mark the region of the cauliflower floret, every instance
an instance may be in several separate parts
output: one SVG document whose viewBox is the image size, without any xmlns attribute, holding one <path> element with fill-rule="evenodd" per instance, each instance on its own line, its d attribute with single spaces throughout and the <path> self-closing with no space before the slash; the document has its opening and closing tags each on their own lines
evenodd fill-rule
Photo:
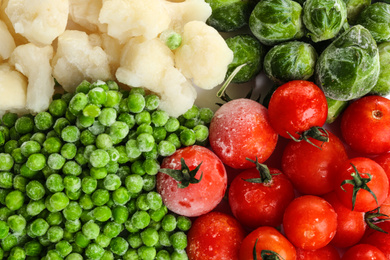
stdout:
<svg viewBox="0 0 390 260">
<path fill-rule="evenodd" d="M 39 47 L 31 43 L 30 43 L 16 47 L 10 58 L 10 63 L 15 66 L 16 69 L 28 78 L 27 98 L 26 107 L 29 110 L 33 113 L 37 113 L 47 109 L 51 101 L 54 90 L 55 83 L 52 74 L 52 70 L 50 62 L 53 56 L 53 50 L 52 46 Z"/>
<path fill-rule="evenodd" d="M 200 21 L 205 22 L 209 18 L 212 13 L 212 9 L 211 9 L 210 5 L 203 0 L 184 0 L 186 1 L 175 2 L 169 1 L 165 1 L 165 5 L 167 9 L 172 20 L 170 27 L 174 30 L 181 31 L 183 26 L 187 23 L 191 21 Z"/>
<path fill-rule="evenodd" d="M 108 35 L 118 39 L 122 43 L 135 36 L 143 36 L 148 39 L 151 39 L 156 37 L 169 26 L 171 20 L 162 0 L 150 0 L 146 1 L 142 0 L 103 0 L 103 6 L 100 12 L 99 21 L 108 25 Z"/>
<path fill-rule="evenodd" d="M 22 74 L 14 70 L 8 63 L 0 64 L 0 115 L 1 115 L 8 111 L 18 113 L 23 112 L 26 105 L 27 87 L 27 80 Z"/>
<path fill-rule="evenodd" d="M 161 97 L 160 108 L 164 110 L 172 116 L 178 116 L 182 114 L 192 107 L 197 95 L 195 88 L 192 85 L 174 66 L 174 56 L 170 49 L 157 38 L 149 40 L 142 37 L 138 37 L 129 41 L 124 47 L 121 60 L 121 64 L 116 73 L 116 76 L 119 82 L 135 87 L 144 87 L 157 94 Z"/>
<path fill-rule="evenodd" d="M 57 52 L 55 55 L 52 62 L 53 68 L 53 74 L 58 83 L 68 92 L 73 92 L 79 83 L 85 79 L 91 81 L 97 81 L 98 79 L 106 81 L 113 78 L 110 69 L 108 56 L 100 46 L 96 46 L 96 36 L 89 37 L 85 32 L 68 30 L 58 37 L 58 43 Z"/>
<path fill-rule="evenodd" d="M 99 14 L 102 7 L 102 0 L 82 0 L 84 1 L 76 0 L 69 0 L 69 12 L 71 20 L 92 32 L 100 31 L 101 32 L 107 32 L 107 25 L 103 24 L 99 22 Z"/>
<path fill-rule="evenodd" d="M 6 25 L 3 21 L 0 20 L 0 40 L 1 38 L 0 45 L 0 58 L 4 60 L 8 59 L 15 48 L 16 47 L 15 42 Z"/>
<path fill-rule="evenodd" d="M 13 25 L 16 33 L 19 33 L 28 39 L 29 41 L 38 45 L 50 45 L 60 34 L 64 32 L 67 23 L 69 10 L 69 4 L 68 0 L 9 0 L 8 4 L 5 11 Z"/>
<path fill-rule="evenodd" d="M 21 35 L 17 33 L 16 34 L 12 24 L 12 23 L 5 12 L 5 10 L 8 4 L 9 0 L 3 0 L 0 5 L 0 20 L 2 20 L 6 25 L 16 44 L 16 45 L 20 45 L 28 43 L 28 40 L 24 37 Z"/>
<path fill-rule="evenodd" d="M 181 46 L 175 51 L 175 58 L 176 66 L 184 75 L 186 77 L 193 80 L 194 84 L 201 88 L 208 89 L 212 89 L 224 81 L 228 66 L 233 61 L 233 52 L 227 45 L 225 41 L 219 33 L 213 27 L 209 26 L 203 22 L 197 21 L 190 21 L 184 27 L 184 31 L 182 37 L 183 40 Z"/>
</svg>

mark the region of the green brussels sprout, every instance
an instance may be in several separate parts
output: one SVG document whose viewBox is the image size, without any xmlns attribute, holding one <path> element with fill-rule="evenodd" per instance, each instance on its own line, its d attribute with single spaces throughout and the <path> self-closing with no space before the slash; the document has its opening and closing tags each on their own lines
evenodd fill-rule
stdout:
<svg viewBox="0 0 390 260">
<path fill-rule="evenodd" d="M 262 67 L 262 62 L 264 54 L 264 48 L 262 44 L 252 35 L 239 35 L 225 39 L 229 48 L 233 51 L 234 55 L 233 61 L 229 64 L 227 73 L 226 78 L 235 70 L 235 68 L 243 64 L 247 64 L 234 76 L 232 82 L 241 83 L 246 82 L 252 79 L 261 71 Z"/>
<path fill-rule="evenodd" d="M 341 114 L 348 105 L 348 103 L 350 102 L 346 101 L 335 100 L 328 97 L 326 97 L 327 102 L 328 106 L 328 111 L 327 116 L 326 123 L 330 124 L 334 122 Z"/>
<path fill-rule="evenodd" d="M 302 22 L 302 8 L 300 4 L 291 0 L 262 0 L 256 5 L 249 18 L 249 25 L 250 29 L 255 36 L 257 38 L 265 45 L 271 46 L 283 42 L 291 40 L 299 39 L 304 36 L 304 26 Z"/>
<path fill-rule="evenodd" d="M 345 4 L 346 2 L 347 11 L 347 15 L 348 23 L 352 25 L 355 25 L 358 17 L 363 10 L 371 4 L 371 0 L 344 0 Z"/>
<path fill-rule="evenodd" d="M 357 20 L 357 24 L 364 26 L 365 28 L 369 30 L 375 40 L 379 43 L 390 41 L 390 4 L 378 2 L 369 6 L 363 10 Z"/>
<path fill-rule="evenodd" d="M 257 1 L 253 0 L 205 0 L 205 2 L 209 4 L 212 10 L 211 16 L 207 19 L 206 23 L 214 28 L 219 31 L 226 32 L 234 31 L 239 29 L 248 24 L 249 16 L 255 5 Z"/>
<path fill-rule="evenodd" d="M 345 2 L 342 0 L 308 0 L 304 3 L 303 10 L 303 22 L 307 30 L 308 30 L 307 35 L 315 42 L 323 41 L 334 38 L 338 36 L 341 30 L 347 26 L 347 10 Z"/>
<path fill-rule="evenodd" d="M 360 97 L 370 92 L 378 80 L 380 70 L 378 49 L 375 41 L 368 30 L 360 25 L 355 25 L 341 35 L 324 50 L 317 60 L 315 76 L 317 85 L 322 87 L 326 96 L 333 99 L 346 101 Z"/>
<path fill-rule="evenodd" d="M 266 75 L 274 82 L 280 85 L 291 80 L 307 80 L 314 74 L 317 57 L 317 53 L 313 46 L 307 43 L 296 41 L 292 41 L 290 42 L 282 43 L 271 48 L 264 58 L 264 70 Z"/>
<path fill-rule="evenodd" d="M 381 95 L 386 95 L 390 94 L 390 42 L 386 42 L 378 45 L 379 56 L 380 62 L 380 72 L 379 77 L 377 83 L 371 91 L 371 93 Z"/>
</svg>

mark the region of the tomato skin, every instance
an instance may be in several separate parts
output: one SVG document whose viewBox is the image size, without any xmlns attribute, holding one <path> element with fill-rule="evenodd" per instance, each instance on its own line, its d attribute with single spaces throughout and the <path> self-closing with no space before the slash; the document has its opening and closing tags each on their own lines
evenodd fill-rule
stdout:
<svg viewBox="0 0 390 260">
<path fill-rule="evenodd" d="M 320 248 L 316 250 L 306 250 L 299 248 L 296 249 L 297 253 L 297 260 L 339 260 L 341 259 L 339 253 L 336 248 L 329 244 L 324 247 Z"/>
<path fill-rule="evenodd" d="M 358 244 L 348 249 L 344 254 L 342 258 L 342 260 L 385 260 L 387 259 L 383 252 L 376 247 L 372 245 L 366 244 Z"/>
<path fill-rule="evenodd" d="M 253 260 L 253 249 L 257 238 L 256 251 L 258 260 L 262 259 L 260 256 L 262 250 L 270 250 L 277 253 L 285 260 L 296 260 L 296 249 L 279 231 L 272 227 L 263 226 L 254 230 L 244 238 L 239 253 L 239 260 Z"/>
<path fill-rule="evenodd" d="M 292 182 L 294 186 L 301 194 L 322 195 L 332 191 L 334 188 L 334 176 L 337 169 L 344 161 L 348 159 L 347 153 L 340 139 L 328 130 L 329 141 L 322 144 L 321 150 L 305 141 L 299 142 L 289 141 L 282 154 L 282 170 L 289 178 Z M 314 144 L 320 146 L 322 142 L 310 139 Z"/>
<path fill-rule="evenodd" d="M 182 189 L 177 186 L 177 181 L 168 175 L 160 172 L 157 176 L 157 191 L 161 194 L 164 204 L 172 211 L 178 214 L 190 217 L 198 216 L 209 212 L 215 208 L 222 199 L 227 188 L 227 174 L 224 165 L 216 155 L 210 150 L 201 146 L 194 145 L 177 150 L 174 154 L 164 159 L 160 168 L 181 169 L 181 158 L 183 158 L 190 170 L 194 169 L 202 162 L 201 166 L 195 177 L 198 180 L 203 172 L 202 180 L 196 184 L 191 184 L 187 187 Z"/>
<path fill-rule="evenodd" d="M 323 126 L 326 121 L 328 109 L 326 98 L 322 90 L 312 82 L 303 80 L 294 80 L 289 82 L 288 82 L 277 88 L 271 97 L 268 108 L 270 120 L 272 126 L 278 134 L 286 138 L 291 139 L 288 133 L 289 133 L 296 138 L 300 138 L 297 132 L 301 133 L 309 129 L 314 126 Z"/>
<path fill-rule="evenodd" d="M 378 156 L 372 159 L 376 162 L 383 168 L 386 174 L 389 181 L 389 185 L 390 185 L 390 153 L 386 153 Z M 390 187 L 389 187 L 389 191 L 386 199 L 382 204 L 380 210 L 380 212 L 386 215 L 390 216 Z"/>
<path fill-rule="evenodd" d="M 348 160 L 339 168 L 335 183 L 335 192 L 341 203 L 347 207 L 347 208 L 352 210 L 352 201 L 353 185 L 349 184 L 344 184 L 342 190 L 340 185 L 345 180 L 353 180 L 352 175 L 355 171 L 352 164 L 356 167 L 358 171 L 363 178 L 367 178 L 367 173 L 371 174 L 372 179 L 366 184 L 377 197 L 378 205 L 371 193 L 366 190 L 360 189 L 357 193 L 354 210 L 356 211 L 363 212 L 372 211 L 381 205 L 387 197 L 389 186 L 389 182 L 385 172 L 379 164 L 369 158 L 361 157 L 357 157 Z"/>
<path fill-rule="evenodd" d="M 364 218 L 365 214 L 364 212 L 353 211 L 347 208 L 339 201 L 334 191 L 323 196 L 324 199 L 331 204 L 337 214 L 337 230 L 335 235 L 330 244 L 336 247 L 343 248 L 349 247 L 354 245 L 358 243 L 362 238 L 364 236 L 367 225 Z"/>
<path fill-rule="evenodd" d="M 271 174 L 279 174 L 272 176 L 272 180 L 268 183 L 252 183 L 244 180 L 260 177 L 258 170 L 255 167 L 242 172 L 235 177 L 229 188 L 229 203 L 233 214 L 242 225 L 252 228 L 256 228 L 260 226 L 271 226 L 276 227 L 282 223 L 283 215 L 285 209 L 295 196 L 293 186 L 287 177 L 278 170 L 276 169 L 270 168 Z"/>
<path fill-rule="evenodd" d="M 233 100 L 221 106 L 215 113 L 209 128 L 209 138 L 212 149 L 225 164 L 236 169 L 245 169 L 253 167 L 253 163 L 245 159 L 247 158 L 255 160 L 257 156 L 259 162 L 261 163 L 268 159 L 276 147 L 278 136 L 271 126 L 269 122 L 268 112 L 266 108 L 257 102 L 249 99 L 242 98 Z"/>
<path fill-rule="evenodd" d="M 194 222 L 188 233 L 188 245 L 186 249 L 189 259 L 190 260 L 202 260 L 206 259 L 213 260 L 235 260 L 239 259 L 238 256 L 240 247 L 245 235 L 244 229 L 236 219 L 230 215 L 214 211 L 197 218 Z"/>
<path fill-rule="evenodd" d="M 390 138 L 387 137 L 390 130 L 390 100 L 380 96 L 373 95 L 364 97 L 350 104 L 344 112 L 341 119 L 341 132 L 345 141 L 353 150 L 364 153 L 371 154 L 380 154 L 390 150 Z"/>
<path fill-rule="evenodd" d="M 372 229 L 368 230 L 362 240 L 361 243 L 369 244 L 374 246 L 384 253 L 386 259 L 390 259 L 390 221 L 386 221 L 384 222 L 378 223 L 377 226 L 387 232 L 387 234 L 379 231 L 373 230 Z"/>
<path fill-rule="evenodd" d="M 284 213 L 283 224 L 284 230 L 287 238 L 297 247 L 308 250 L 315 250 L 324 247 L 332 240 L 335 235 L 337 227 L 337 214 L 331 205 L 324 199 L 320 197 L 311 195 L 304 195 L 293 200 L 289 205 Z"/>
</svg>

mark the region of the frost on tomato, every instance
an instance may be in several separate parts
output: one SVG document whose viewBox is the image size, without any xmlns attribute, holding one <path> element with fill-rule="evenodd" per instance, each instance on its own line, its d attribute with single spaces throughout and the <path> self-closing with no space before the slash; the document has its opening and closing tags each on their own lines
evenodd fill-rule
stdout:
<svg viewBox="0 0 390 260">
<path fill-rule="evenodd" d="M 249 158 L 253 160 L 257 159 L 261 163 L 268 159 L 274 150 L 277 143 L 278 137 L 277 133 L 270 126 L 267 109 L 259 103 L 249 99 L 242 98 L 230 101 L 219 108 L 215 113 L 210 125 L 210 133 L 209 138 L 212 149 L 225 164 L 236 169 L 245 169 L 253 167 L 252 163 L 245 158 Z"/>
<path fill-rule="evenodd" d="M 199 217 L 194 222 L 188 234 L 188 245 L 186 249 L 189 259 L 194 260 L 238 260 L 238 255 L 241 244 L 244 237 L 244 229 L 236 219 L 230 215 L 214 211 Z"/>
<path fill-rule="evenodd" d="M 200 216 L 213 210 L 221 201 L 225 193 L 227 186 L 227 176 L 225 168 L 220 159 L 210 150 L 201 146 L 194 145 L 177 150 L 174 154 L 164 159 L 162 163 L 161 168 L 181 170 L 181 159 L 183 158 L 190 171 L 194 170 L 200 163 L 201 165 L 194 178 L 201 181 L 195 184 L 190 183 L 186 188 L 180 188 L 178 185 L 179 182 L 167 174 L 160 172 L 157 176 L 157 190 L 161 195 L 164 203 L 168 209 L 178 214 L 190 217 Z"/>
</svg>

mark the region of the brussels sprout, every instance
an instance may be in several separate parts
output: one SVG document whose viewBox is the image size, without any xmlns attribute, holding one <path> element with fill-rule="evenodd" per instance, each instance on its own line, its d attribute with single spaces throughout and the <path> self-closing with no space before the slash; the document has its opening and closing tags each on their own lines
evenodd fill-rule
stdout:
<svg viewBox="0 0 390 260">
<path fill-rule="evenodd" d="M 343 0 L 308 0 L 304 3 L 303 10 L 303 22 L 309 32 L 306 34 L 315 42 L 324 41 L 336 37 L 344 26 L 347 26 L 347 10 L 346 5 Z"/>
<path fill-rule="evenodd" d="M 205 0 L 210 6 L 212 10 L 212 14 L 211 15 L 206 22 L 209 25 L 215 28 L 216 30 L 226 32 L 234 31 L 248 24 L 249 16 L 255 5 L 255 1 L 253 0 Z"/>
<path fill-rule="evenodd" d="M 326 123 L 330 124 L 334 122 L 344 110 L 347 106 L 348 105 L 348 101 L 345 101 L 335 100 L 328 97 L 326 97 L 327 102 L 328 106 L 328 111 L 327 116 Z"/>
<path fill-rule="evenodd" d="M 241 83 L 246 82 L 252 79 L 261 71 L 262 67 L 262 63 L 264 51 L 264 47 L 254 36 L 250 35 L 239 35 L 226 39 L 227 46 L 234 52 L 234 57 L 232 63 L 228 67 L 226 78 L 233 72 L 235 68 L 243 64 L 247 64 L 234 76 L 232 82 Z"/>
<path fill-rule="evenodd" d="M 264 58 L 264 69 L 267 76 L 273 81 L 278 84 L 282 84 L 288 81 L 301 79 L 302 80 L 307 80 L 314 74 L 317 57 L 317 53 L 313 46 L 307 43 L 296 41 L 292 41 L 290 42 L 282 43 L 271 48 Z"/>
<path fill-rule="evenodd" d="M 381 95 L 386 95 L 390 94 L 390 42 L 386 42 L 378 45 L 379 56 L 380 62 L 380 71 L 379 78 L 376 85 L 374 87 L 371 91 L 371 93 Z"/>
<path fill-rule="evenodd" d="M 290 40 L 299 39 L 304 36 L 304 26 L 302 22 L 302 8 L 299 3 L 289 0 L 262 0 L 256 5 L 249 18 L 249 26 L 252 32 L 260 41 L 262 43 L 266 45 L 273 45 Z"/>
<path fill-rule="evenodd" d="M 324 91 L 326 96 L 333 99 L 345 101 L 361 97 L 371 91 L 378 79 L 380 69 L 379 60 L 379 55 L 376 43 L 369 31 L 360 25 L 355 25 L 341 35 L 326 48 L 318 58 L 316 66 L 316 82 Z"/>
<path fill-rule="evenodd" d="M 390 4 L 378 2 L 369 6 L 363 10 L 357 20 L 357 23 L 363 26 L 370 31 L 373 37 L 377 42 L 377 43 L 381 43 L 386 41 L 390 41 Z"/>
<path fill-rule="evenodd" d="M 345 4 L 346 2 L 347 11 L 347 15 L 348 23 L 352 25 L 355 25 L 358 17 L 363 10 L 371 4 L 371 0 L 344 0 Z"/>
</svg>

